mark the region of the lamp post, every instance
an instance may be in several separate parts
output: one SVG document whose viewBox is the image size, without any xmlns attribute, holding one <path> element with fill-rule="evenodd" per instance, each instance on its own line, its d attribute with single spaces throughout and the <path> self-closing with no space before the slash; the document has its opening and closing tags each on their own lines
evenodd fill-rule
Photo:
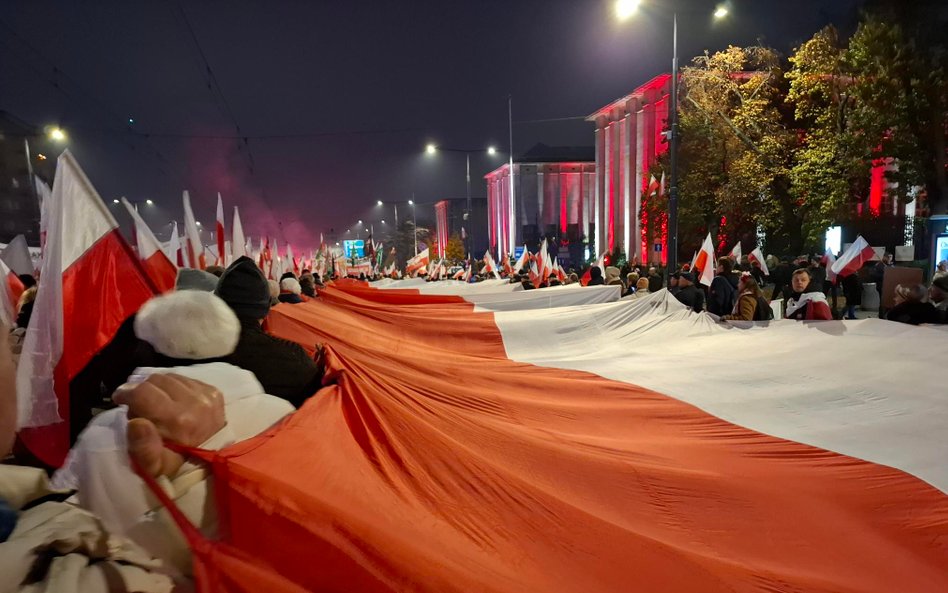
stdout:
<svg viewBox="0 0 948 593">
<path fill-rule="evenodd" d="M 466 221 L 472 212 L 471 182 L 470 163 L 471 154 L 479 154 L 483 153 L 492 156 L 497 155 L 497 149 L 493 146 L 489 146 L 479 149 L 468 149 L 440 147 L 430 142 L 426 147 L 425 152 L 429 155 L 434 155 L 441 151 L 446 152 L 462 153 L 465 154 L 466 164 L 466 209 L 464 218 Z M 470 238 L 470 242 L 473 243 L 473 235 L 470 229 L 467 233 Z"/>
<path fill-rule="evenodd" d="M 417 229 L 414 195 L 413 192 L 412 197 L 413 198 L 406 201 L 391 201 L 377 200 L 377 207 L 381 207 L 387 204 L 393 205 L 394 211 L 395 231 L 396 237 L 399 229 L 398 220 L 398 205 L 401 203 L 406 204 L 411 207 L 412 212 L 413 234 L 413 245 L 414 255 L 418 255 L 417 242 Z M 384 225 L 384 220 L 382 222 Z"/>
<path fill-rule="evenodd" d="M 678 20 L 678 12 L 676 10 L 673 14 L 672 33 L 672 48 L 671 99 L 669 107 L 669 173 L 670 179 L 668 213 L 668 256 L 665 280 L 667 284 L 669 274 L 677 268 L 678 239 L 678 152 L 680 139 L 679 126 L 679 64 L 677 39 Z M 643 0 L 617 0 L 615 7 L 617 17 L 621 20 L 625 20 L 635 15 Z M 719 4 L 713 13 L 714 19 L 720 19 L 725 17 L 730 13 L 726 4 Z"/>
</svg>

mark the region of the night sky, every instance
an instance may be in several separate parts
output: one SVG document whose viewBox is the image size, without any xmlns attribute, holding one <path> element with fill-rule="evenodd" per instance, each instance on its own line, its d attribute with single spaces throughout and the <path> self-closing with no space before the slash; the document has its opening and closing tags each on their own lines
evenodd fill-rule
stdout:
<svg viewBox="0 0 948 593">
<path fill-rule="evenodd" d="M 506 161 L 508 149 L 507 96 L 513 97 L 515 155 L 539 141 L 552 145 L 592 145 L 592 125 L 581 120 L 537 121 L 585 116 L 671 67 L 670 6 L 680 8 L 680 51 L 683 62 L 704 51 L 761 41 L 785 52 L 830 22 L 850 33 L 855 25 L 860 0 L 732 0 L 730 17 L 716 24 L 709 16 L 716 2 L 649 0 L 633 21 L 617 23 L 611 1 L 510 0 L 426 1 L 283 1 L 149 2 L 4 0 L 0 5 L 0 108 L 38 126 L 57 122 L 69 133 L 69 145 L 107 202 L 118 196 L 157 202 L 145 215 L 159 237 L 167 238 L 169 220 L 180 220 L 180 192 L 189 188 L 198 219 L 212 223 L 217 191 L 222 193 L 229 216 L 233 204 L 240 206 L 246 234 L 266 232 L 301 249 L 316 245 L 319 233 L 392 217 L 374 206 L 376 200 L 407 200 L 413 193 L 420 204 L 465 195 L 463 154 L 424 155 L 429 140 L 446 147 L 470 149 L 498 146 L 498 156 L 472 156 L 473 196 L 486 196 L 482 175 Z M 418 209 L 419 218 L 431 218 L 430 209 Z"/>
</svg>

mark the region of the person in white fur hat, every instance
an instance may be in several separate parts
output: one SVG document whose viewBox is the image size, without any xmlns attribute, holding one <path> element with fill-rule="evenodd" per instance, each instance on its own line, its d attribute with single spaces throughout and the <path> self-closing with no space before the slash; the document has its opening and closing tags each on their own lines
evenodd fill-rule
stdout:
<svg viewBox="0 0 948 593">
<path fill-rule="evenodd" d="M 162 403 L 173 408 L 176 402 L 148 393 L 189 388 L 205 392 L 204 402 L 219 401 L 221 410 L 210 409 L 191 414 L 195 421 L 212 424 L 211 437 L 182 443 L 214 450 L 257 435 L 294 411 L 293 406 L 284 400 L 267 394 L 252 372 L 218 361 L 233 352 L 240 336 L 240 324 L 233 310 L 212 292 L 180 291 L 153 298 L 142 307 L 135 320 L 135 334 L 155 349 L 157 366 L 138 368 L 113 398 L 121 407 L 97 415 L 80 436 L 62 468 L 52 477 L 55 488 L 78 490 L 77 502 L 100 518 L 112 533 L 128 537 L 173 569 L 176 577 L 187 577 L 191 571 L 190 552 L 166 511 L 157 506 L 144 484 L 129 465 L 128 451 L 149 452 L 149 458 L 138 463 L 156 476 L 188 518 L 211 537 L 217 525 L 213 505 L 206 504 L 209 476 L 198 466 L 183 464 L 179 457 L 162 448 L 158 429 L 128 421 L 139 417 Z M 177 424 L 189 415 L 177 409 L 164 412 Z"/>
<path fill-rule="evenodd" d="M 279 302 L 293 304 L 298 304 L 303 302 L 301 295 L 302 288 L 300 282 L 294 277 L 290 276 L 281 280 L 280 285 L 281 290 L 278 298 Z"/>
</svg>

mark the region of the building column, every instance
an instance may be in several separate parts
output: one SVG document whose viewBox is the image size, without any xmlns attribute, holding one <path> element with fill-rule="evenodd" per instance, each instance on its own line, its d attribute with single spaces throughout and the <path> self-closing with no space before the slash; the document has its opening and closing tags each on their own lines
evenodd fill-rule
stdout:
<svg viewBox="0 0 948 593">
<path fill-rule="evenodd" d="M 596 190 L 593 205 L 593 214 L 594 236 L 592 240 L 594 249 L 593 253 L 596 257 L 604 251 L 603 230 L 603 207 L 606 196 L 606 175 L 607 167 L 606 163 L 604 117 L 599 118 L 595 132 L 596 150 Z"/>
</svg>

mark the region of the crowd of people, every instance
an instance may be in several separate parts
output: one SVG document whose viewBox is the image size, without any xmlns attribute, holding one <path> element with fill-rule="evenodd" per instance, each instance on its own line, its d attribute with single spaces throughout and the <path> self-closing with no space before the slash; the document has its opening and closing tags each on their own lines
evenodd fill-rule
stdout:
<svg viewBox="0 0 948 593">
<path fill-rule="evenodd" d="M 82 558 L 82 569 L 68 574 L 76 591 L 110 591 L 109 579 L 118 574 L 130 590 L 166 592 L 189 578 L 189 552 L 169 519 L 153 520 L 157 506 L 129 461 L 129 454 L 140 471 L 159 479 L 188 518 L 210 535 L 214 532 L 215 519 L 205 476 L 163 445 L 163 438 L 212 450 L 258 434 L 298 408 L 322 387 L 324 372 L 322 351 L 274 337 L 264 329 L 272 306 L 299 304 L 317 297 L 324 280 L 307 270 L 268 280 L 254 260 L 242 256 L 226 268 L 179 269 L 174 291 L 152 298 L 119 331 L 115 338 L 70 385 L 70 419 L 73 447 L 63 467 L 47 478 L 49 469 L 0 464 L 0 590 L 20 591 L 25 585 L 63 577 L 56 570 L 74 554 Z M 627 263 L 620 267 L 595 265 L 550 275 L 539 283 L 528 271 L 510 275 L 508 281 L 529 290 L 560 285 L 617 286 L 625 299 L 638 299 L 664 289 L 695 312 L 708 312 L 721 320 L 761 321 L 773 318 L 771 300 L 781 300 L 785 317 L 797 320 L 826 320 L 835 317 L 827 297 L 841 289 L 846 299 L 845 314 L 852 319 L 861 285 L 856 274 L 828 282 L 824 262 L 811 258 L 775 261 L 768 277 L 758 265 L 719 258 L 709 287 L 700 282 L 701 272 L 686 265 L 670 274 L 666 287 L 663 268 Z M 16 326 L 0 344 L 0 458 L 8 455 L 13 443 L 15 411 L 14 369 L 17 351 L 30 320 L 37 287 L 32 276 L 20 277 L 25 289 L 17 308 Z M 948 310 L 948 264 L 942 263 L 929 286 L 898 286 L 893 307 L 884 313 L 889 320 L 907 323 L 945 323 Z M 94 547 L 88 539 L 68 536 L 82 529 L 110 545 Z M 471 274 L 471 282 L 487 280 L 492 274 Z M 888 258 L 870 271 L 874 274 L 891 264 Z M 51 540 L 59 542 L 52 558 L 47 550 Z M 16 461 L 29 464 L 31 458 L 22 454 Z"/>
</svg>

